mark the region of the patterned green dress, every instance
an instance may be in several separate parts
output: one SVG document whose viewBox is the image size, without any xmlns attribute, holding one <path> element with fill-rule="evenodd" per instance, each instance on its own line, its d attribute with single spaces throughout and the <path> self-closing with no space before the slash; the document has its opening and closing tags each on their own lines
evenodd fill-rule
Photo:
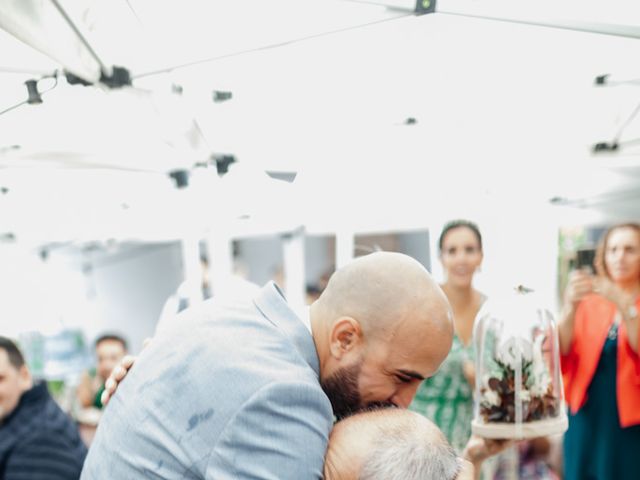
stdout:
<svg viewBox="0 0 640 480">
<path fill-rule="evenodd" d="M 454 335 L 451 351 L 436 374 L 422 382 L 409 409 L 421 414 L 434 422 L 443 432 L 458 454 L 463 450 L 471 434 L 471 424 L 473 417 L 473 389 L 463 374 L 463 365 L 465 361 L 474 361 L 474 347 L 472 342 L 466 347 L 458 337 Z"/>
</svg>

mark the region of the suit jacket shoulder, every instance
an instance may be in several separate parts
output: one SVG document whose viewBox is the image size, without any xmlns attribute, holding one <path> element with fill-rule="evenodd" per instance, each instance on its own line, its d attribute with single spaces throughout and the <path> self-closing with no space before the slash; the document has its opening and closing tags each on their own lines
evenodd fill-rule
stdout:
<svg viewBox="0 0 640 480">
<path fill-rule="evenodd" d="M 273 285 L 267 285 L 256 298 L 231 302 L 215 299 L 181 313 L 173 326 L 160 333 L 144 351 L 105 411 L 86 463 L 82 478 L 101 478 L 99 472 L 112 478 L 159 475 L 163 478 L 284 478 L 280 467 L 287 463 L 273 452 L 291 452 L 299 471 L 314 473 L 290 478 L 318 478 L 333 418 L 330 403 L 319 384 L 316 352 L 311 334 L 291 310 Z M 259 462 L 264 476 L 244 476 L 238 462 L 242 458 Z M 297 452 L 305 444 L 311 453 Z"/>
</svg>

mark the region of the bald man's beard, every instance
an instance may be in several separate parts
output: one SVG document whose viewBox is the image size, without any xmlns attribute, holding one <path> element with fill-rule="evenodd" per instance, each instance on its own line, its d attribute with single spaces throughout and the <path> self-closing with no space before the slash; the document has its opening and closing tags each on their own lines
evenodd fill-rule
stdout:
<svg viewBox="0 0 640 480">
<path fill-rule="evenodd" d="M 321 381 L 321 385 L 325 393 L 328 397 L 331 403 L 335 417 L 339 420 L 359 410 L 361 406 L 361 399 L 358 387 L 358 381 L 362 366 L 362 359 L 353 365 L 341 368 L 335 372 L 325 380 Z"/>
<path fill-rule="evenodd" d="M 363 405 L 358 386 L 358 382 L 362 368 L 363 358 L 353 365 L 342 368 L 338 370 L 325 380 L 321 382 L 321 386 L 331 402 L 334 414 L 338 420 L 360 411 L 395 406 L 389 402 L 382 401 Z"/>
</svg>

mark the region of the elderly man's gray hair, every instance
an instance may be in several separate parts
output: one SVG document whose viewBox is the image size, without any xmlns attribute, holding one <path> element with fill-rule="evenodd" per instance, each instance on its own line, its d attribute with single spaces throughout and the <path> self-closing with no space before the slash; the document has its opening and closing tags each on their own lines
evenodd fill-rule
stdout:
<svg viewBox="0 0 640 480">
<path fill-rule="evenodd" d="M 461 464 L 452 447 L 444 441 L 431 441 L 409 430 L 396 429 L 392 432 L 387 432 L 368 455 L 363 465 L 359 480 L 454 480 L 457 476 L 461 469 Z"/>
</svg>

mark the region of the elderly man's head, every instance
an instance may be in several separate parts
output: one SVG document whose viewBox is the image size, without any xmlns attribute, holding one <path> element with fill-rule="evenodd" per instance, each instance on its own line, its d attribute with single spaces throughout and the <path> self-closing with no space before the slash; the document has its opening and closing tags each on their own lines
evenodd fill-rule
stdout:
<svg viewBox="0 0 640 480">
<path fill-rule="evenodd" d="M 0 337 L 0 423 L 15 410 L 23 393 L 32 388 L 33 384 L 30 373 L 26 365 L 22 354 L 14 342 L 9 339 L 4 337 Z"/>
<path fill-rule="evenodd" d="M 355 260 L 334 273 L 322 295 L 311 307 L 311 319 L 313 335 L 320 361 L 321 383 L 331 402 L 336 416 L 340 418 L 367 407 L 390 405 L 406 408 L 412 400 L 421 381 L 435 373 L 450 350 L 453 334 L 450 306 L 443 292 L 420 263 L 405 255 L 387 252 L 377 252 Z"/>
<path fill-rule="evenodd" d="M 464 465 L 447 442 L 441 431 L 431 422 L 422 416 L 407 410 L 388 408 L 357 414 L 337 423 L 331 434 L 325 462 L 325 480 L 452 480 L 457 478 Z"/>
</svg>

